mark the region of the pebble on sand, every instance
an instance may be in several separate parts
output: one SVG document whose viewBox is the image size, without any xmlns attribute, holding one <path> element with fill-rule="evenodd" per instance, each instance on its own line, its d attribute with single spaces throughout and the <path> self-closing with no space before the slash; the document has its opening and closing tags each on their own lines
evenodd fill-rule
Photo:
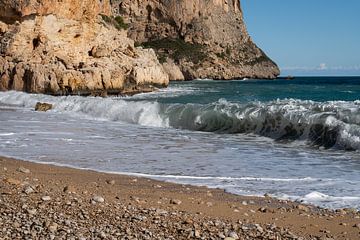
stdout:
<svg viewBox="0 0 360 240">
<path fill-rule="evenodd" d="M 30 186 L 26 186 L 23 191 L 24 193 L 29 194 L 33 193 L 34 191 L 34 189 Z"/>
<path fill-rule="evenodd" d="M 106 180 L 106 183 L 110 185 L 114 185 L 115 184 L 115 180 Z"/>
<path fill-rule="evenodd" d="M 30 173 L 30 170 L 26 168 L 22 167 L 20 167 L 16 170 L 19 172 L 27 174 Z"/>
<path fill-rule="evenodd" d="M 170 202 L 170 204 L 179 205 L 183 202 L 182 201 L 177 199 L 171 199 Z"/>
<path fill-rule="evenodd" d="M 40 199 L 43 201 L 50 201 L 51 199 L 51 197 L 49 196 L 44 196 Z"/>
<path fill-rule="evenodd" d="M 102 203 L 106 200 L 102 197 L 100 196 L 93 196 L 91 200 L 95 202 L 96 203 Z"/>
</svg>

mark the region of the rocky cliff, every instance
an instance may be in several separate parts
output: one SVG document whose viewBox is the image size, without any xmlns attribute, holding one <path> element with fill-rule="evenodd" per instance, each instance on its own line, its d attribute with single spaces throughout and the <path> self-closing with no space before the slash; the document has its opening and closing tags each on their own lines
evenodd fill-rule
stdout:
<svg viewBox="0 0 360 240">
<path fill-rule="evenodd" d="M 60 0 L 0 0 L 0 90 L 13 90 L 60 95 L 65 94 L 93 94 L 112 93 L 116 94 L 149 91 L 158 86 L 167 86 L 169 80 L 177 80 L 201 78 L 232 79 L 247 77 L 252 78 L 275 78 L 279 73 L 279 68 L 252 41 L 247 32 L 243 19 L 240 3 L 236 0 L 137 0 Z"/>
<path fill-rule="evenodd" d="M 42 1 L 32 0 L 0 0 L 0 90 L 17 90 L 37 93 L 60 94 L 78 94 L 131 93 L 150 90 L 155 86 L 166 86 L 169 80 L 168 75 L 158 61 L 153 50 L 134 47 L 134 41 L 127 37 L 126 27 L 121 24 L 121 18 L 112 18 L 110 0 L 61 0 L 46 0 Z"/>
<path fill-rule="evenodd" d="M 169 74 L 171 79 L 191 79 L 198 78 L 233 79 L 246 77 L 253 78 L 273 78 L 280 74 L 276 64 L 260 49 L 253 43 L 246 29 L 239 0 L 151 0 L 134 1 L 130 0 L 112 0 L 113 14 L 125 17 L 130 26 L 128 36 L 144 47 L 155 49 L 160 60 Z"/>
</svg>

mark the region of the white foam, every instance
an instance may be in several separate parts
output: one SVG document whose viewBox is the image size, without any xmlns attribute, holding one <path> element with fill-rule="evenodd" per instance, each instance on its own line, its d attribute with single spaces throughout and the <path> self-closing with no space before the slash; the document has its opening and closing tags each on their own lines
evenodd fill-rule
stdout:
<svg viewBox="0 0 360 240">
<path fill-rule="evenodd" d="M 140 173 L 122 172 L 108 172 L 110 173 L 117 174 L 121 174 L 133 176 L 150 178 L 165 179 L 175 179 L 194 180 L 215 180 L 236 181 L 256 181 L 277 182 L 298 182 L 303 181 L 308 182 L 317 181 L 320 179 L 310 178 L 312 177 L 298 178 L 269 178 L 247 177 L 225 177 L 217 176 L 219 177 L 213 176 L 195 176 L 173 175 L 157 175 Z"/>
<path fill-rule="evenodd" d="M 0 136 L 11 136 L 15 135 L 15 133 L 0 133 Z"/>
</svg>

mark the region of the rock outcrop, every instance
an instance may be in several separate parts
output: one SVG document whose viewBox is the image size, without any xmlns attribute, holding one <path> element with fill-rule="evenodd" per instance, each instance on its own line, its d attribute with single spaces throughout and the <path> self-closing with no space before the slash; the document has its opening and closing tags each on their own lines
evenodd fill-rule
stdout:
<svg viewBox="0 0 360 240">
<path fill-rule="evenodd" d="M 126 28 L 119 23 L 121 19 L 112 18 L 110 0 L 79 0 L 46 0 L 42 1 L 32 0 L 0 0 L 0 90 L 15 90 L 58 95 L 65 94 L 79 94 L 84 95 L 109 93 L 117 94 L 126 93 L 130 94 L 143 91 L 147 91 L 159 86 L 167 86 L 169 80 L 168 75 L 157 59 L 155 52 L 151 49 L 134 48 L 134 41 L 128 38 Z"/>
<path fill-rule="evenodd" d="M 140 1 L 124 0 L 42 0 L 0 0 L 0 90 L 13 90 L 60 95 L 64 94 L 97 95 L 105 96 L 109 94 L 132 94 L 137 92 L 150 91 L 157 87 L 167 86 L 169 80 L 185 80 L 199 78 L 228 79 L 251 78 L 275 78 L 279 73 L 279 68 L 252 41 L 248 34 L 244 23 L 239 1 L 235 0 L 144 0 Z"/>
<path fill-rule="evenodd" d="M 168 64 L 168 57 L 173 60 L 186 79 L 202 78 L 225 79 L 236 79 L 245 77 L 252 78 L 274 78 L 280 73 L 277 65 L 260 49 L 253 43 L 246 29 L 239 0 L 178 0 L 174 1 L 164 0 L 144 0 L 140 1 L 124 0 L 112 0 L 113 14 L 123 16 L 130 25 L 128 36 L 144 47 L 156 49 L 160 62 Z M 174 65 L 170 69 L 174 70 Z"/>
</svg>

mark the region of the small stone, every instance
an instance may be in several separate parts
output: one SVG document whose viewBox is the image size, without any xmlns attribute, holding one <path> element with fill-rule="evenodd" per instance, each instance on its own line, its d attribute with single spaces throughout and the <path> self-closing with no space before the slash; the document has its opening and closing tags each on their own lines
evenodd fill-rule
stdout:
<svg viewBox="0 0 360 240">
<path fill-rule="evenodd" d="M 242 205 L 246 206 L 247 205 L 249 204 L 245 201 L 242 201 Z"/>
<path fill-rule="evenodd" d="M 106 180 L 106 183 L 110 185 L 114 185 L 115 184 L 115 180 Z"/>
<path fill-rule="evenodd" d="M 65 186 L 63 190 L 63 192 L 71 194 L 71 193 L 75 193 L 75 188 L 71 186 Z"/>
<path fill-rule="evenodd" d="M 27 209 L 27 213 L 31 215 L 35 215 L 37 211 L 36 209 Z"/>
<path fill-rule="evenodd" d="M 182 201 L 177 199 L 171 199 L 170 202 L 170 204 L 179 205 L 183 202 Z"/>
<path fill-rule="evenodd" d="M 59 226 L 55 223 L 52 223 L 48 228 L 50 232 L 56 232 L 58 227 Z"/>
<path fill-rule="evenodd" d="M 105 239 L 107 237 L 105 233 L 104 232 L 100 232 L 99 236 L 100 234 L 100 238 Z"/>
<path fill-rule="evenodd" d="M 301 210 L 299 211 L 309 212 L 310 211 L 309 207 L 305 206 L 300 204 L 300 205 L 297 206 L 297 209 Z"/>
<path fill-rule="evenodd" d="M 34 189 L 30 186 L 26 186 L 24 190 L 23 191 L 24 193 L 29 194 L 33 193 L 34 191 Z"/>
<path fill-rule="evenodd" d="M 262 207 L 258 210 L 263 213 L 269 212 L 268 211 L 268 209 L 264 207 Z"/>
<path fill-rule="evenodd" d="M 14 222 L 13 226 L 14 228 L 18 228 L 22 225 L 20 223 L 16 222 Z"/>
<path fill-rule="evenodd" d="M 229 237 L 236 240 L 240 238 L 239 237 L 236 232 L 232 231 L 230 233 L 229 231 L 228 237 Z"/>
<path fill-rule="evenodd" d="M 194 236 L 198 238 L 202 237 L 201 236 L 200 231 L 199 230 L 195 230 L 194 232 Z"/>
<path fill-rule="evenodd" d="M 102 197 L 100 196 L 93 196 L 92 201 L 96 202 L 97 203 L 102 203 L 106 200 Z"/>
<path fill-rule="evenodd" d="M 347 226 L 347 223 L 340 223 L 341 226 Z"/>
<path fill-rule="evenodd" d="M 51 197 L 49 196 L 45 196 L 41 197 L 41 200 L 44 201 L 50 201 L 51 199 Z"/>
<path fill-rule="evenodd" d="M 358 223 L 353 226 L 354 227 L 360 229 L 360 223 Z"/>
<path fill-rule="evenodd" d="M 205 204 L 209 207 L 212 207 L 213 205 L 213 203 L 212 202 L 208 202 Z"/>
<path fill-rule="evenodd" d="M 4 180 L 4 181 L 10 184 L 15 185 L 21 185 L 21 181 L 18 180 L 13 178 L 7 178 L 5 179 Z"/>
<path fill-rule="evenodd" d="M 219 238 L 224 239 L 226 238 L 224 234 L 223 233 L 219 233 L 218 236 Z"/>
<path fill-rule="evenodd" d="M 256 228 L 258 232 L 263 233 L 264 231 L 264 230 L 259 224 L 255 224 Z"/>
<path fill-rule="evenodd" d="M 20 167 L 16 170 L 19 172 L 27 174 L 30 173 L 30 170 L 26 168 L 22 167 Z"/>
</svg>

